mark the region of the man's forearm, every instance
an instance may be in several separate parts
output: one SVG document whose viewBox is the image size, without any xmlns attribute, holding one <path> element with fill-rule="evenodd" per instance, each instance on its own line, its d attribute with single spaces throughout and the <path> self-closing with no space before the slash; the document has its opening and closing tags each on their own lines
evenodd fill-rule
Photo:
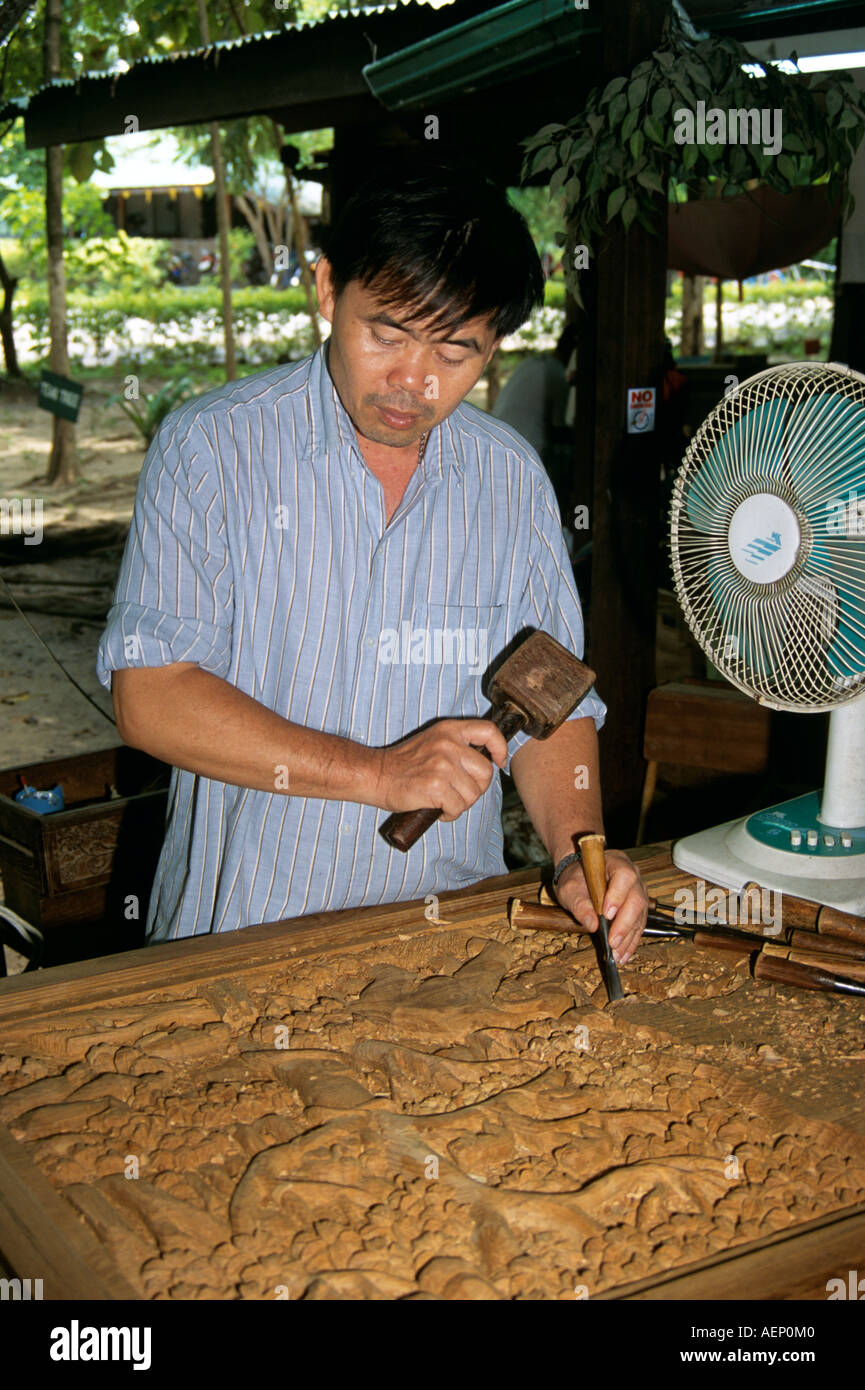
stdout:
<svg viewBox="0 0 865 1390">
<path fill-rule="evenodd" d="M 190 663 L 175 671 L 138 669 L 115 671 L 112 685 L 119 730 L 124 741 L 174 766 L 232 785 L 309 797 L 377 804 L 380 751 L 290 722 L 224 680 Z"/>
<path fill-rule="evenodd" d="M 597 732 L 592 717 L 565 722 L 548 740 L 529 739 L 514 755 L 511 762 L 511 773 L 526 810 L 554 863 L 574 851 L 574 834 L 594 830 L 603 832 Z"/>
</svg>

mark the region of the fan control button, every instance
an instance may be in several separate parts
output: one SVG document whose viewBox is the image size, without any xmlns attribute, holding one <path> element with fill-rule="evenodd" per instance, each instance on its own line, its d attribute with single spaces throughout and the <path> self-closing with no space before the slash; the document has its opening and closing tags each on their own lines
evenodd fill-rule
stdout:
<svg viewBox="0 0 865 1390">
<path fill-rule="evenodd" d="M 797 848 L 801 846 L 802 840 L 802 836 L 801 831 L 797 829 L 793 829 L 790 833 L 790 842 L 792 848 Z"/>
<path fill-rule="evenodd" d="M 852 838 L 848 831 L 842 831 L 840 838 L 842 848 L 849 849 L 852 847 Z"/>
<path fill-rule="evenodd" d="M 818 832 L 814 829 L 809 829 L 807 832 L 807 843 L 809 847 L 816 847 L 818 843 Z"/>
<path fill-rule="evenodd" d="M 828 833 L 824 833 L 823 838 L 823 845 L 828 848 L 834 847 L 835 843 L 835 836 Z"/>
</svg>

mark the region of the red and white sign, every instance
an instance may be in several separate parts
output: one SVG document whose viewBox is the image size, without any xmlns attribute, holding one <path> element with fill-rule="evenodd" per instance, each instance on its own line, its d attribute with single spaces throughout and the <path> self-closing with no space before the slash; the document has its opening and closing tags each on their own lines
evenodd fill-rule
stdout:
<svg viewBox="0 0 865 1390">
<path fill-rule="evenodd" d="M 648 387 L 644 388 L 634 387 L 627 390 L 627 433 L 642 433 L 654 430 L 655 424 L 656 398 L 656 389 Z"/>
</svg>

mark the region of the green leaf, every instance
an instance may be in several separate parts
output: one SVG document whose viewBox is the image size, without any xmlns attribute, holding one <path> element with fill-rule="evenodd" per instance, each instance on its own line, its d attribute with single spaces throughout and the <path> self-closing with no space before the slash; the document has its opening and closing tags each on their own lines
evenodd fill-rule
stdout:
<svg viewBox="0 0 865 1390">
<path fill-rule="evenodd" d="M 538 130 L 533 138 L 549 142 L 551 137 L 555 135 L 559 137 L 565 133 L 566 128 L 559 123 L 551 123 L 544 126 Z"/>
<path fill-rule="evenodd" d="M 659 65 L 666 70 L 672 69 L 675 61 L 674 56 L 669 50 L 656 50 L 653 55 L 656 59 Z"/>
<path fill-rule="evenodd" d="M 682 161 L 683 167 L 687 170 L 692 169 L 697 162 L 699 151 L 698 147 L 693 144 L 683 146 Z"/>
<path fill-rule="evenodd" d="M 636 129 L 639 121 L 640 115 L 639 110 L 631 110 L 625 118 L 621 130 L 621 139 L 624 141 L 629 140 Z"/>
<path fill-rule="evenodd" d="M 570 136 L 560 142 L 558 146 L 558 159 L 564 166 L 569 163 L 570 154 L 574 144 L 573 137 Z"/>
<path fill-rule="evenodd" d="M 853 112 L 846 107 L 839 118 L 838 125 L 840 129 L 851 129 L 857 127 L 859 124 Z"/>
<path fill-rule="evenodd" d="M 608 114 L 608 121 L 611 128 L 613 129 L 620 124 L 627 110 L 627 99 L 623 92 L 614 98 L 610 104 Z"/>
<path fill-rule="evenodd" d="M 579 198 L 581 186 L 581 180 L 577 177 L 572 177 L 564 184 L 563 191 L 564 195 L 569 206 L 573 206 Z"/>
<path fill-rule="evenodd" d="M 550 196 L 555 196 L 560 190 L 568 171 L 565 166 L 560 166 L 555 170 L 550 181 L 549 188 Z"/>
<path fill-rule="evenodd" d="M 638 77 L 631 81 L 628 88 L 627 100 L 629 108 L 633 110 L 641 105 L 645 97 L 648 86 L 648 82 L 646 77 Z"/>
<path fill-rule="evenodd" d="M 626 194 L 626 190 L 624 186 L 620 186 L 609 195 L 606 212 L 607 221 L 610 221 L 620 210 L 625 200 Z"/>
<path fill-rule="evenodd" d="M 797 174 L 796 164 L 789 155 L 782 153 L 777 156 L 776 166 L 782 177 L 791 183 L 795 182 Z"/>
<path fill-rule="evenodd" d="M 826 98 L 826 108 L 827 114 L 830 118 L 835 116 L 840 110 L 843 104 L 843 97 L 841 92 L 837 87 L 833 87 L 829 91 Z"/>
<path fill-rule="evenodd" d="M 625 202 L 621 211 L 622 219 L 625 229 L 628 230 L 637 212 L 638 206 L 636 198 L 630 195 Z"/>
<path fill-rule="evenodd" d="M 536 153 L 532 158 L 527 171 L 526 177 L 530 178 L 539 173 L 554 168 L 556 164 L 556 152 L 554 148 L 547 146 Z"/>
<path fill-rule="evenodd" d="M 659 119 L 656 116 L 652 115 L 646 118 L 643 124 L 645 132 L 649 138 L 659 145 L 665 145 L 665 131 Z"/>
<path fill-rule="evenodd" d="M 658 174 L 655 170 L 647 169 L 640 172 L 637 176 L 638 182 L 644 187 L 659 194 L 664 194 L 664 187 Z"/>
<path fill-rule="evenodd" d="M 601 167 L 596 164 L 592 164 L 585 186 L 585 192 L 586 196 L 591 196 L 596 193 L 603 181 L 603 171 Z"/>
<path fill-rule="evenodd" d="M 613 99 L 618 93 L 622 92 L 627 83 L 627 78 L 620 76 L 611 80 L 604 89 L 601 99 L 601 104 L 605 104 Z"/>
<path fill-rule="evenodd" d="M 629 144 L 631 155 L 634 160 L 639 159 L 644 145 L 644 136 L 642 130 L 638 130 L 631 136 Z"/>
<path fill-rule="evenodd" d="M 802 139 L 795 132 L 784 136 L 783 145 L 784 149 L 798 153 L 805 153 L 806 147 Z"/>
<path fill-rule="evenodd" d="M 652 102 L 651 112 L 652 116 L 660 119 L 665 115 L 672 105 L 673 97 L 673 93 L 669 87 L 661 87 L 656 90 Z"/>
</svg>

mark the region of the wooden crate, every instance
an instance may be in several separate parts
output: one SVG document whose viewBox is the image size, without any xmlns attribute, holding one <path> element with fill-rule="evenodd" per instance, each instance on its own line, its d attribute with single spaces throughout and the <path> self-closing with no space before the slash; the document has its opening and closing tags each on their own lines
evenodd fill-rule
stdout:
<svg viewBox="0 0 865 1390">
<path fill-rule="evenodd" d="M 145 753 L 120 745 L 93 753 L 0 770 L 0 867 L 6 904 L 45 933 L 47 965 L 141 945 L 152 879 L 163 840 L 170 769 Z M 63 787 L 65 810 L 42 816 L 14 801 L 22 777 L 38 789 Z M 127 915 L 126 902 L 131 895 L 138 900 L 138 918 Z"/>
<path fill-rule="evenodd" d="M 858 1001 L 767 988 L 749 978 L 746 957 L 698 951 L 689 943 L 645 943 L 622 979 L 635 998 L 607 1007 L 592 947 L 585 939 L 512 931 L 505 916 L 508 897 L 534 895 L 540 875 L 531 868 L 432 900 L 333 913 L 171 943 L 0 984 L 0 1259 L 16 1278 L 43 1278 L 44 1298 L 572 1298 L 580 1285 L 594 1298 L 827 1298 L 827 1281 L 857 1267 L 865 1224 L 865 1124 L 860 1101 L 861 1027 Z M 690 878 L 673 868 L 665 845 L 633 852 L 653 895 L 667 897 Z M 736 1211 L 751 1211 L 751 1226 L 736 1224 Z M 728 1174 L 731 1147 L 743 1172 Z"/>
</svg>

